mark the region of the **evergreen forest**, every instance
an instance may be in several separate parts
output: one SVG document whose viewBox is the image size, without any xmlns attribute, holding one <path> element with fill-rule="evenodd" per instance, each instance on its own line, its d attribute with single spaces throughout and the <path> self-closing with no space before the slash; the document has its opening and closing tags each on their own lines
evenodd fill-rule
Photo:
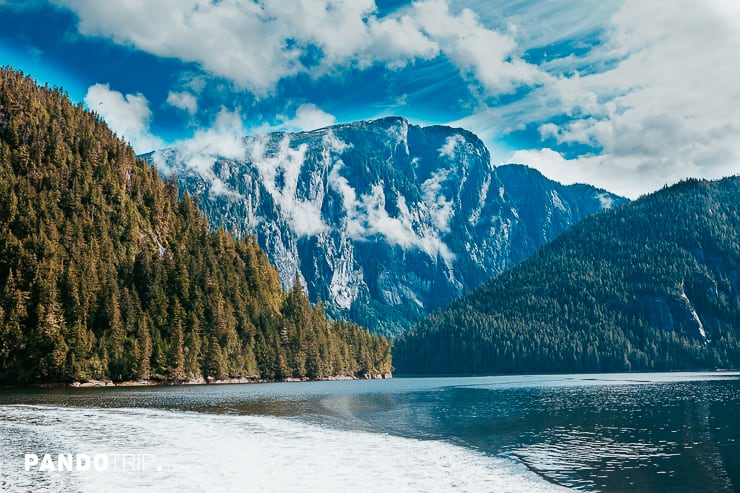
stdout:
<svg viewBox="0 0 740 493">
<path fill-rule="evenodd" d="M 597 213 L 574 226 L 526 260 L 491 280 L 442 311 L 432 314 L 395 341 L 393 350 L 394 364 L 403 373 L 470 373 L 671 370 L 739 368 L 740 360 L 740 175 L 717 181 L 689 179 L 613 209 Z"/>
<path fill-rule="evenodd" d="M 39 87 L 34 80 L 10 68 L 0 69 L 0 384 L 83 381 L 92 379 L 181 381 L 186 379 L 242 377 L 268 379 L 319 378 L 334 375 L 361 375 L 391 372 L 390 343 L 349 322 L 327 321 L 321 304 L 312 307 L 299 284 L 288 293 L 282 291 L 277 272 L 251 237 L 239 241 L 222 229 L 210 230 L 206 219 L 188 195 L 179 200 L 176 180 L 163 181 L 154 166 L 136 158 L 132 149 L 112 132 L 98 116 L 72 103 L 60 88 Z"/>
</svg>

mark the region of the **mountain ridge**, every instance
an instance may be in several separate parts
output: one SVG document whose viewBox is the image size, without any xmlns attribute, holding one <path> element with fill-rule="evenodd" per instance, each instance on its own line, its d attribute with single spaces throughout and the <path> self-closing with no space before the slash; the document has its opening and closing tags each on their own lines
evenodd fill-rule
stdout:
<svg viewBox="0 0 740 493">
<path fill-rule="evenodd" d="M 200 198 L 200 205 L 213 223 L 241 235 L 254 235 L 277 267 L 286 288 L 297 278 L 303 281 L 312 302 L 323 301 L 329 314 L 351 320 L 385 333 L 398 333 L 425 315 L 531 254 L 535 249 L 587 215 L 602 209 L 607 202 L 618 203 L 626 200 L 597 188 L 564 186 L 547 179 L 534 170 L 519 173 L 498 171 L 484 143 L 470 131 L 439 125 L 420 127 L 401 117 L 388 117 L 376 120 L 360 121 L 299 133 L 281 132 L 236 140 L 228 157 L 205 146 L 167 149 L 148 155 L 164 172 L 176 175 L 180 188 Z M 521 217 L 515 205 L 527 203 L 530 190 L 538 190 L 537 207 L 530 207 L 535 219 Z M 507 190 L 517 190 L 521 196 L 514 201 Z"/>
</svg>

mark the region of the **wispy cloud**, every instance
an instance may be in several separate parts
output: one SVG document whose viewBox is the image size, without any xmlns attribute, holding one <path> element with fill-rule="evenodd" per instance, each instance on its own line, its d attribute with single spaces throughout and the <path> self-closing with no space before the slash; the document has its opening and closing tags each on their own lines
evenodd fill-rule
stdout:
<svg viewBox="0 0 740 493">
<path fill-rule="evenodd" d="M 440 193 L 440 184 L 446 177 L 443 172 L 429 180 L 424 184 L 425 198 L 430 204 L 425 204 L 432 213 L 438 213 L 442 216 L 433 218 L 432 222 L 438 229 L 425 228 L 419 221 L 419 217 L 412 212 L 403 195 L 398 194 L 395 198 L 398 213 L 392 217 L 386 208 L 387 195 L 382 183 L 374 183 L 368 193 L 358 193 L 341 172 L 345 165 L 340 155 L 348 146 L 329 133 L 324 140 L 325 151 L 324 156 L 325 163 L 330 171 L 327 180 L 328 185 L 340 195 L 344 212 L 346 216 L 346 228 L 351 238 L 363 241 L 372 240 L 379 236 L 392 245 L 397 245 L 404 249 L 419 249 L 434 259 L 441 257 L 447 265 L 451 265 L 454 255 L 440 238 L 439 233 L 447 230 L 449 219 L 452 213 L 451 204 Z"/>
<path fill-rule="evenodd" d="M 291 148 L 290 141 L 286 136 L 275 149 L 268 151 L 267 142 L 260 138 L 249 140 L 248 145 L 249 158 L 253 166 L 258 170 L 262 184 L 278 205 L 298 237 L 314 236 L 329 230 L 321 216 L 321 209 L 323 194 L 320 190 L 312 190 L 308 198 L 301 197 L 298 190 L 298 182 L 302 167 L 306 159 L 307 144 L 303 144 L 296 148 Z"/>
<path fill-rule="evenodd" d="M 588 53 L 589 63 L 596 68 L 587 73 L 567 75 L 567 64 L 580 65 L 584 61 L 571 57 L 558 64 L 559 75 L 552 74 L 550 81 L 518 101 L 501 108 L 485 107 L 461 124 L 481 128 L 491 136 L 497 132 L 513 132 L 539 121 L 540 146 L 516 151 L 507 159 L 534 166 L 549 177 L 565 182 L 589 182 L 632 198 L 688 176 L 715 178 L 740 172 L 740 124 L 731 108 L 740 107 L 740 86 L 734 82 L 740 77 L 738 64 L 728 63 L 740 49 L 740 38 L 736 33 L 740 21 L 737 8 L 720 1 L 703 4 L 685 0 L 674 2 L 669 9 L 662 3 L 627 0 L 611 17 L 605 39 Z M 574 144 L 592 151 L 571 159 L 563 157 Z"/>
</svg>

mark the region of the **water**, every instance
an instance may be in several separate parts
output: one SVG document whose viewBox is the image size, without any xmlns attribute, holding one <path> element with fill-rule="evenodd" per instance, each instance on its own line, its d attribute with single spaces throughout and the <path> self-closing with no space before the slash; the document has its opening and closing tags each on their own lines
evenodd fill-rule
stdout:
<svg viewBox="0 0 740 493">
<path fill-rule="evenodd" d="M 564 375 L 402 379 L 367 381 L 136 388 L 0 390 L 0 490 L 17 491 L 473 491 L 605 491 L 740 492 L 740 373 L 672 373 L 662 374 Z M 109 460 L 106 470 L 24 471 L 25 453 L 44 454 L 97 454 Z"/>
</svg>

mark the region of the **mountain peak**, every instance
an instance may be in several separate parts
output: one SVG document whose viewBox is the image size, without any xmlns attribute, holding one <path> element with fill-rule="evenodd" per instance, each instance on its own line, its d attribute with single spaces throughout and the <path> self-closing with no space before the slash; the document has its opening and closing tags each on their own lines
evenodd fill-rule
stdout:
<svg viewBox="0 0 740 493">
<path fill-rule="evenodd" d="M 522 259 L 571 224 L 603 207 L 594 190 L 576 192 L 541 177 L 503 180 L 492 165 L 488 149 L 479 138 L 467 130 L 438 125 L 420 127 L 397 115 L 378 119 L 337 125 L 308 132 L 276 134 L 246 138 L 240 159 L 215 159 L 212 167 L 187 166 L 183 155 L 176 150 L 160 154 L 166 159 L 163 168 L 176 171 L 181 188 L 200 197 L 203 208 L 213 223 L 242 234 L 255 235 L 279 270 L 283 284 L 289 288 L 298 275 L 313 301 L 325 301 L 328 312 L 380 330 L 398 331 L 426 313 L 437 308 Z"/>
<path fill-rule="evenodd" d="M 382 117 L 377 119 L 369 120 L 367 122 L 374 125 L 386 126 L 399 125 L 407 126 L 409 123 L 408 119 L 402 116 L 393 115 L 391 116 Z"/>
</svg>

